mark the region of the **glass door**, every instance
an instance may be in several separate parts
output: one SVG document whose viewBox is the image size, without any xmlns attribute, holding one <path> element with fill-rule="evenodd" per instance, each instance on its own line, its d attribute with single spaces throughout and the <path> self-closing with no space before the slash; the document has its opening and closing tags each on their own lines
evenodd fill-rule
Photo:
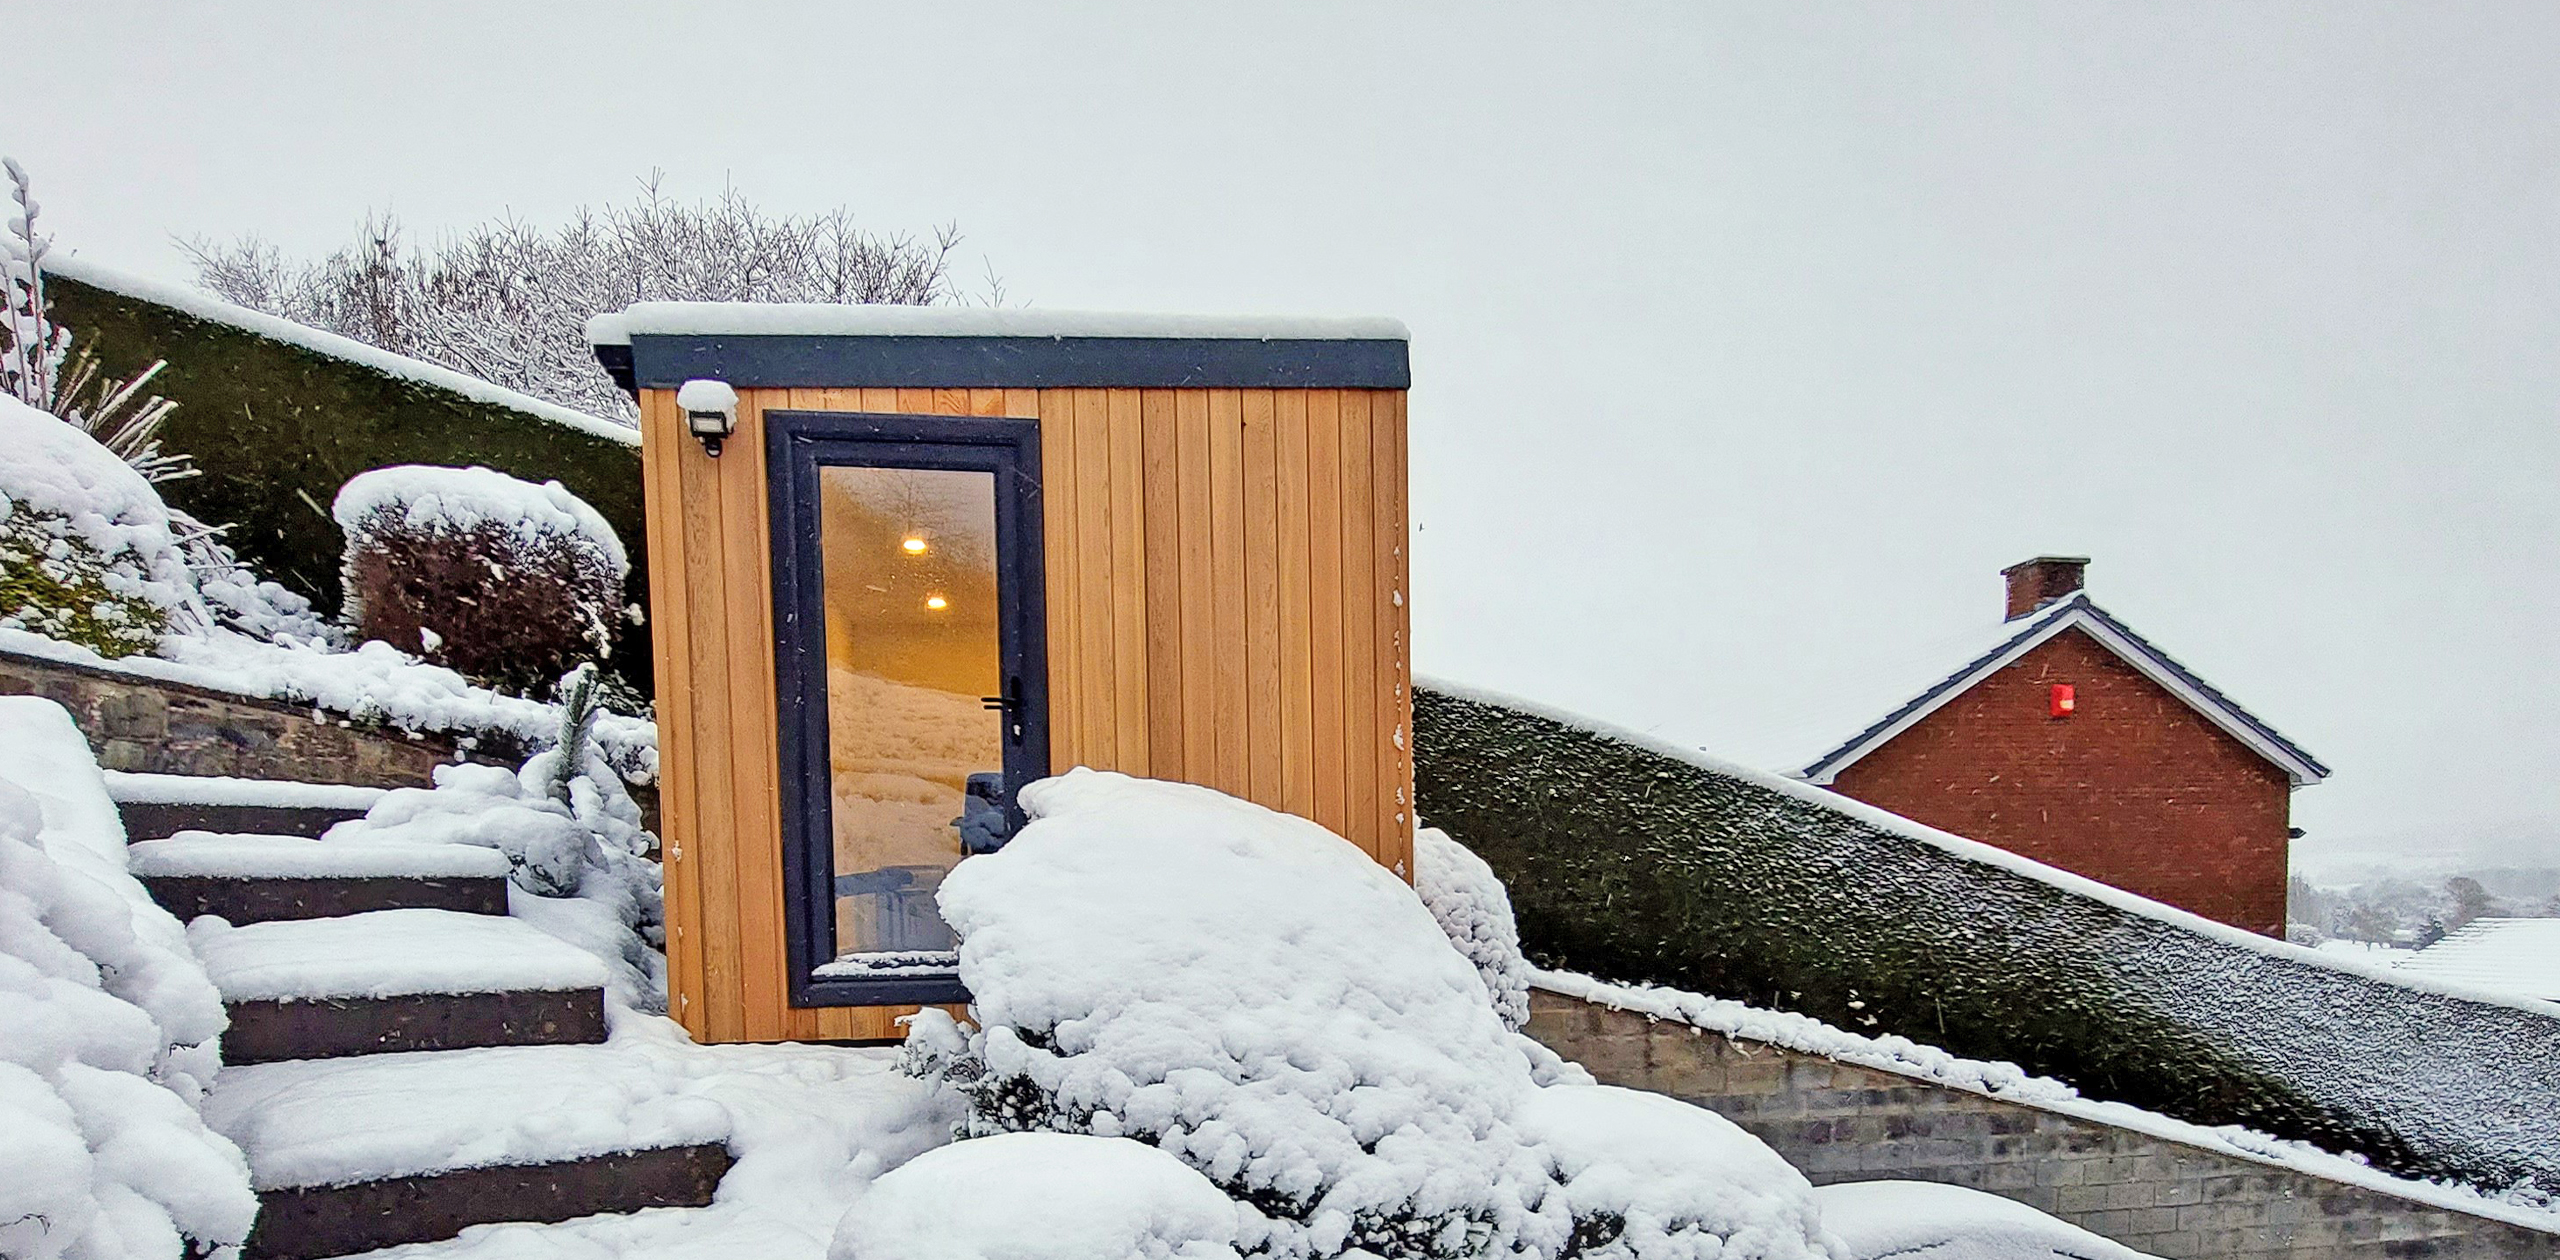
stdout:
<svg viewBox="0 0 2560 1260">
<path fill-rule="evenodd" d="M 1047 768 L 1041 708 L 1037 423 L 1028 420 L 767 412 L 772 459 L 779 703 L 782 743 L 785 883 L 795 1006 L 960 1001 L 954 941 L 933 900 L 943 877 L 965 857 L 997 847 L 1019 819 L 1012 794 Z"/>
</svg>

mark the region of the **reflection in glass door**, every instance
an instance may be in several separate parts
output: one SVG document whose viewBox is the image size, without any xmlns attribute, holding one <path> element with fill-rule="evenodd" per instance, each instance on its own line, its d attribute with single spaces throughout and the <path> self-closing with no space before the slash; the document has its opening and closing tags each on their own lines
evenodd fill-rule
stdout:
<svg viewBox="0 0 2560 1260">
<path fill-rule="evenodd" d="M 1003 688 L 998 621 L 994 474 L 982 471 L 840 466 L 819 469 L 836 958 L 820 966 L 819 975 L 895 972 L 954 966 L 953 942 L 932 901 L 942 877 L 964 855 L 960 831 L 971 775 L 1000 775 L 1004 767 L 1003 715 L 987 705 Z"/>
<path fill-rule="evenodd" d="M 934 900 L 945 876 L 969 854 L 990 851 L 1018 820 L 1013 792 L 1046 770 L 1037 426 L 1033 420 L 778 411 L 765 413 L 775 547 L 776 673 L 781 761 L 785 926 L 794 1006 L 962 1001 L 954 940 Z"/>
</svg>

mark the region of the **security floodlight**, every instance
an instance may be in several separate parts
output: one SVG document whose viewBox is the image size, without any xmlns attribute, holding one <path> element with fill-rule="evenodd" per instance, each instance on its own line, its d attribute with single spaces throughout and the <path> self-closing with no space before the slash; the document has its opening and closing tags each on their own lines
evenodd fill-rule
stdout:
<svg viewBox="0 0 2560 1260">
<path fill-rule="evenodd" d="M 737 399 L 734 389 L 722 380 L 695 379 L 684 382 L 677 394 L 678 407 L 685 412 L 689 432 L 700 441 L 711 458 L 719 457 L 724 439 L 735 431 Z"/>
</svg>

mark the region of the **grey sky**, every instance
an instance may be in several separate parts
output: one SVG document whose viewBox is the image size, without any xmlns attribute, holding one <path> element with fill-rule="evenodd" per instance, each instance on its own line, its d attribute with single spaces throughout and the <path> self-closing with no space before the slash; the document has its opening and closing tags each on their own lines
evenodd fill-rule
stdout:
<svg viewBox="0 0 2560 1260">
<path fill-rule="evenodd" d="M 1424 671 L 1527 694 L 1748 761 L 1849 732 L 1805 729 L 1862 682 L 1998 612 L 1997 568 L 2043 550 L 2089 553 L 2097 598 L 2333 765 L 2337 777 L 2296 797 L 2297 820 L 2330 845 L 2382 837 L 2560 857 L 2560 611 L 2551 581 L 2559 555 L 2560 12 L 2546 5 L 1944 6 L 1163 6 L 465 6 L 112 5 L 14 6 L 0 147 L 27 162 L 63 244 L 126 269 L 186 280 L 171 234 L 258 232 L 301 252 L 336 246 L 367 207 L 394 207 L 415 230 L 622 197 L 654 166 L 682 196 L 733 183 L 773 210 L 851 205 L 877 228 L 958 222 L 1016 299 L 1041 306 L 1397 314 L 1414 327 L 1415 657 Z"/>
</svg>

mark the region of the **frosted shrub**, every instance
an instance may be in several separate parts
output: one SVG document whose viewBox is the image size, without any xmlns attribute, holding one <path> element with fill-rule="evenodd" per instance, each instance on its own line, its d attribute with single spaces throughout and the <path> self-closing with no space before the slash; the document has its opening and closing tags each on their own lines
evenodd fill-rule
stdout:
<svg viewBox="0 0 2560 1260">
<path fill-rule="evenodd" d="M 536 485 L 482 467 L 459 469 L 412 465 L 373 470 L 350 480 L 336 498 L 333 515 L 347 536 L 344 566 L 347 619 L 358 639 L 376 639 L 495 686 L 531 693 L 579 663 L 608 655 L 624 616 L 622 595 L 630 565 L 618 538 L 602 516 L 555 481 Z"/>
<path fill-rule="evenodd" d="M 1260 1222 L 1182 1161 L 1138 1142 L 1050 1133 L 1021 1133 L 982 1138 L 930 1150 L 874 1181 L 843 1219 L 829 1252 L 830 1260 L 1129 1260 L 1239 1260 L 1238 1244 L 1260 1236 Z"/>
<path fill-rule="evenodd" d="M 0 624 L 86 645 L 104 655 L 123 656 L 153 649 L 174 618 L 200 625 L 205 618 L 168 510 L 142 476 L 92 438 L 53 416 L 7 397 L 0 397 Z"/>
<path fill-rule="evenodd" d="M 599 673 L 591 663 L 571 672 L 559 685 L 563 725 L 554 746 L 534 755 L 516 770 L 464 763 L 436 768 L 433 789 L 394 789 L 360 819 L 333 830 L 330 838 L 468 844 L 499 850 L 509 859 L 511 884 L 528 896 L 511 897 L 511 913 L 608 960 L 617 994 L 640 1009 L 663 1012 L 665 1000 L 663 897 L 656 838 L 641 827 L 641 812 L 594 739 Z"/>
<path fill-rule="evenodd" d="M 1529 965 L 1522 953 L 1512 906 L 1500 881 L 1485 862 L 1439 829 L 1422 827 L 1415 836 L 1415 889 L 1453 945 L 1477 968 L 1505 1025 L 1517 1031 L 1526 1025 L 1529 1015 Z"/>
<path fill-rule="evenodd" d="M 1650 1155 L 1628 1164 L 1572 1119 L 1604 1103 L 1587 1083 L 1542 1087 L 1535 1044 L 1504 1026 L 1478 970 L 1456 951 L 1414 891 L 1355 847 L 1317 825 L 1197 787 L 1080 770 L 1023 789 L 1030 822 L 1001 852 L 961 863 L 940 887 L 940 909 L 957 934 L 974 1029 L 932 1010 L 914 1018 L 904 1060 L 907 1071 L 952 1086 L 967 1102 L 962 1137 L 1034 1130 L 1137 1139 L 1170 1153 L 1271 1224 L 1247 1253 L 1331 1258 L 1357 1248 L 1391 1260 L 1513 1255 L 1558 1258 L 1608 1247 L 1649 1260 L 1819 1257 L 1804 1179 L 1723 1119 L 1681 1103 L 1684 1149 L 1700 1161 L 1675 1172 Z"/>
</svg>

